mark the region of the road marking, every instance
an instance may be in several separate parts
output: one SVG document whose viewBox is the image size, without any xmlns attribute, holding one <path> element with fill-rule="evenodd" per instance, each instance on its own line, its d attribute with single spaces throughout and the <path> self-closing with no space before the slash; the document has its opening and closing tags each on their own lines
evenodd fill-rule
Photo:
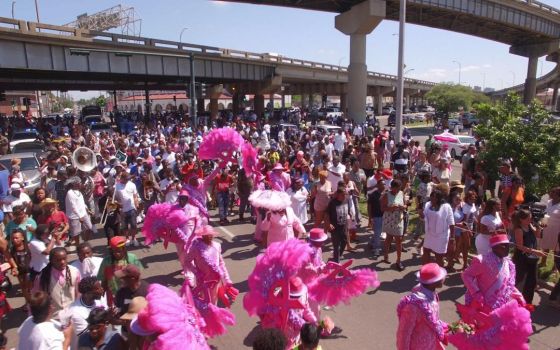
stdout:
<svg viewBox="0 0 560 350">
<path fill-rule="evenodd" d="M 218 226 L 215 224 L 219 221 L 210 221 L 210 222 L 212 225 L 214 227 L 221 230 L 224 233 L 232 239 L 236 236 L 231 232 L 231 231 L 226 228 L 222 226 Z"/>
</svg>

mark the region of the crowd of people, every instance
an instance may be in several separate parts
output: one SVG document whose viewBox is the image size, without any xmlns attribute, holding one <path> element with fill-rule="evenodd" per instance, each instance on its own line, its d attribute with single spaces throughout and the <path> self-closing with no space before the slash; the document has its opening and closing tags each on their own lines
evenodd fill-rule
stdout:
<svg viewBox="0 0 560 350">
<path fill-rule="evenodd" d="M 372 122 L 362 124 L 343 118 L 334 121 L 339 128 L 326 129 L 303 110 L 280 116 L 299 121 L 296 128 L 277 128 L 277 122 L 266 118 L 247 119 L 229 113 L 194 128 L 185 117 L 174 113 L 142 119 L 131 133 L 113 132 L 93 133 L 88 126 L 70 119 L 30 121 L 20 117 L 1 120 L 7 138 L 15 128 L 36 127 L 47 150 L 40 163 L 41 182 L 32 191 L 15 158 L 0 177 L 3 224 L 0 250 L 4 260 L 1 287 L 11 285 L 10 278 L 17 280 L 26 303 L 21 311 L 30 315 L 19 328 L 18 349 L 139 349 L 159 346 L 172 330 L 155 327 L 157 299 L 148 294 L 166 293 L 142 280 L 142 262 L 128 249 L 162 241 L 175 243 L 185 282 L 179 296 L 188 309 L 185 317 L 195 317 L 196 349 L 208 347 L 205 339 L 223 333 L 235 318 L 227 308 L 237 295 L 209 220 L 215 208 L 221 226 L 251 221 L 255 226 L 254 241 L 265 252 L 290 239 L 307 239 L 315 249 L 309 254 L 315 261 L 314 273 L 319 276 L 326 270 L 320 246 L 330 237 L 333 264 L 338 267 L 358 249 L 354 243 L 366 239 L 371 258 L 396 270 L 419 269 L 415 260 L 406 261 L 402 253 L 414 248 L 422 259 L 418 285 L 399 305 L 398 349 L 437 349 L 448 339 L 449 327 L 439 319 L 437 289 L 442 286 L 446 275 L 460 270 L 466 289 L 465 304 L 476 312 L 490 313 L 507 307 L 522 318 L 526 316 L 509 303 L 513 300 L 523 309 L 532 310 L 539 269 L 553 256 L 556 269 L 560 269 L 560 187 L 552 188 L 543 200 L 544 206 L 528 205 L 529 197 L 511 159 L 500 159 L 498 182 L 478 158 L 486 143 L 479 138 L 460 156 L 461 170 L 455 170 L 449 148 L 431 136 L 423 143 L 413 139 L 406 127 L 398 144 L 393 129 L 381 128 Z M 319 337 L 326 335 L 316 307 L 307 303 L 298 313 L 301 320 L 293 330 L 265 330 L 255 338 L 254 349 L 319 349 Z M 198 154 L 210 132 L 231 128 L 255 150 L 255 164 L 248 168 L 243 151 L 232 152 L 227 159 L 209 159 Z M 257 191 L 283 194 L 278 207 L 259 205 L 251 198 Z M 289 279 L 290 297 L 303 301 L 306 279 Z M 106 237 L 101 257 L 94 256 L 91 238 Z M 557 283 L 550 295 L 549 305 L 560 309 L 560 287 Z M 0 317 L 14 313 L 2 291 Z M 167 233 L 153 233 L 164 226 Z M 68 261 L 71 253 L 76 253 L 76 260 Z M 3 334 L 0 348 L 8 342 Z M 0 147 L 2 155 L 10 150 Z"/>
</svg>

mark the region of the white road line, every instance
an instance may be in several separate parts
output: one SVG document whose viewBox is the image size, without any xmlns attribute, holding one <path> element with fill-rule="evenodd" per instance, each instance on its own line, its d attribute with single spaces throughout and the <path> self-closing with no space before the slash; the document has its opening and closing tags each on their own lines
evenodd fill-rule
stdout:
<svg viewBox="0 0 560 350">
<path fill-rule="evenodd" d="M 222 226 L 218 226 L 216 225 L 218 221 L 211 221 L 209 222 L 213 225 L 212 226 L 220 230 L 232 239 L 236 236 L 231 232 L 231 231 L 226 228 Z"/>
</svg>

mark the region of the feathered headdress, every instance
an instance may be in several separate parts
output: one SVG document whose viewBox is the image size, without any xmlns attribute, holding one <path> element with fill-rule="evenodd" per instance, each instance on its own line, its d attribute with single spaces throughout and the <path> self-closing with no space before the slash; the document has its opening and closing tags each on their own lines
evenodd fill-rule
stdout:
<svg viewBox="0 0 560 350">
<path fill-rule="evenodd" d="M 220 128 L 213 130 L 204 137 L 198 151 L 198 156 L 203 160 L 212 160 L 219 159 L 225 162 L 232 162 L 235 160 L 233 156 L 234 152 L 237 152 L 244 143 L 243 137 L 236 131 L 230 128 Z"/>
</svg>

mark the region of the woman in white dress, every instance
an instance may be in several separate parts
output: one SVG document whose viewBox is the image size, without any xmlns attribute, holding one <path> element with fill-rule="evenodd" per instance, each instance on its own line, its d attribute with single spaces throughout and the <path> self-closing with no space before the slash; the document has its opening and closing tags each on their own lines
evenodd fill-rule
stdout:
<svg viewBox="0 0 560 350">
<path fill-rule="evenodd" d="M 492 198 L 487 200 L 484 206 L 484 210 L 480 219 L 479 232 L 475 239 L 475 244 L 478 254 L 485 255 L 491 251 L 490 242 L 490 236 L 500 233 L 506 233 L 505 228 L 500 216 L 501 206 L 500 199 Z"/>
<path fill-rule="evenodd" d="M 446 194 L 441 185 L 435 187 L 430 194 L 430 201 L 426 203 L 423 213 L 425 228 L 425 236 L 422 259 L 422 263 L 427 265 L 431 260 L 431 253 L 434 253 L 437 264 L 444 267 L 444 257 L 447 251 L 449 240 L 455 239 L 454 235 L 449 237 L 454 225 L 454 217 L 452 208 L 445 200 Z"/>
<path fill-rule="evenodd" d="M 545 251 L 547 254 L 541 261 L 540 265 L 545 267 L 549 251 L 555 249 L 558 243 L 558 236 L 560 232 L 560 187 L 552 188 L 549 193 L 550 198 L 547 203 L 546 214 L 548 217 L 546 224 L 543 230 L 543 235 L 541 243 L 541 249 Z"/>
<path fill-rule="evenodd" d="M 302 178 L 298 178 L 288 190 L 287 193 L 291 199 L 291 206 L 293 210 L 295 215 L 298 217 L 302 224 L 306 224 L 309 219 L 308 216 L 307 204 L 309 193 L 303 185 L 304 183 Z"/>
</svg>

